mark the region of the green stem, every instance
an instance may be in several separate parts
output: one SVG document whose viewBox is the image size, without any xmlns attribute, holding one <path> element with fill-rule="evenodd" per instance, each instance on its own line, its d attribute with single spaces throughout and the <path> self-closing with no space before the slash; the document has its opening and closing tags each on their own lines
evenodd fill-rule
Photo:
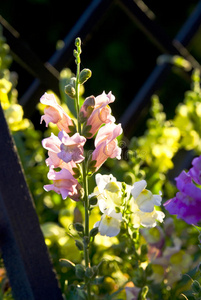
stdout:
<svg viewBox="0 0 201 300">
<path fill-rule="evenodd" d="M 89 252 L 89 213 L 89 209 L 88 190 L 88 179 L 86 173 L 86 169 L 85 160 L 82 164 L 83 172 L 83 185 L 85 193 L 84 198 L 85 216 L 85 229 L 84 236 L 85 240 L 84 245 L 84 250 L 85 268 L 90 267 Z M 92 299 L 91 298 L 91 286 L 90 281 L 86 278 L 85 282 L 87 289 L 88 300 Z"/>
<path fill-rule="evenodd" d="M 90 267 L 89 252 L 89 238 L 90 240 L 89 233 L 89 210 L 88 189 L 88 180 L 86 172 L 86 164 L 84 160 L 82 163 L 82 175 L 83 179 L 84 197 L 85 217 L 85 221 L 84 242 L 84 252 L 85 268 Z M 79 90 L 80 84 L 79 84 L 80 64 L 80 52 L 77 47 L 77 55 L 76 62 L 77 66 L 76 81 L 75 88 L 76 92 L 76 96 L 75 100 L 76 102 L 77 122 L 77 130 L 80 135 L 82 134 L 81 129 L 81 125 L 79 121 L 79 111 L 80 109 L 79 104 L 80 106 L 79 99 Z M 90 281 L 86 278 L 85 277 L 85 282 L 87 290 L 87 296 L 88 300 L 92 299 L 91 298 L 91 286 Z"/>
<path fill-rule="evenodd" d="M 81 125 L 79 121 L 79 108 L 80 110 L 79 105 L 80 105 L 79 102 L 79 90 L 80 86 L 79 82 L 80 66 L 80 60 L 78 57 L 77 66 L 76 82 L 76 88 L 75 86 L 76 92 L 76 104 L 77 120 L 77 130 L 79 133 L 80 135 L 81 133 Z"/>
</svg>

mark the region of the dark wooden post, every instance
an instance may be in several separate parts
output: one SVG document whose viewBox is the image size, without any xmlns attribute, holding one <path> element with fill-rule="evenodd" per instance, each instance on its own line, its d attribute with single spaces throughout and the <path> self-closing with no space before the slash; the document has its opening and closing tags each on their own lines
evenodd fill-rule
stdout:
<svg viewBox="0 0 201 300">
<path fill-rule="evenodd" d="M 12 289 L 13 295 L 16 300 L 59 300 L 63 299 L 58 283 L 40 227 L 37 215 L 34 207 L 34 203 L 25 180 L 22 168 L 13 139 L 9 131 L 1 106 L 0 107 L 0 248 Z"/>
</svg>

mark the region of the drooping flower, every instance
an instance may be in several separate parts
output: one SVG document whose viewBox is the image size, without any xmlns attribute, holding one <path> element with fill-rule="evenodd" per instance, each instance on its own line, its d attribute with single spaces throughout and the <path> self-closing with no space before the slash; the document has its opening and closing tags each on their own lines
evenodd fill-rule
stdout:
<svg viewBox="0 0 201 300">
<path fill-rule="evenodd" d="M 164 203 L 164 207 L 168 210 L 170 214 L 177 215 L 177 218 L 181 218 L 182 219 L 187 223 L 196 225 L 201 219 L 201 190 L 196 186 L 194 184 L 190 175 L 184 171 L 182 171 L 179 176 L 175 178 L 176 182 L 176 185 L 179 191 L 180 192 L 177 192 L 175 197 L 169 200 Z"/>
<path fill-rule="evenodd" d="M 96 166 L 96 171 L 100 168 L 103 163 L 110 157 L 111 158 L 115 158 L 120 159 L 121 157 L 121 149 L 117 144 L 117 139 L 116 139 L 122 132 L 121 124 L 117 125 L 113 123 L 109 123 L 100 128 L 95 139 L 95 149 L 92 154 L 92 161 L 96 161 L 95 168 Z"/>
<path fill-rule="evenodd" d="M 89 132 L 92 135 L 88 138 L 92 138 L 96 132 L 97 132 L 101 125 L 109 123 L 113 123 L 115 122 L 115 118 L 111 115 L 111 110 L 108 104 L 114 102 L 115 98 L 110 91 L 107 95 L 104 91 L 103 93 L 95 98 L 95 104 L 92 112 L 87 120 L 87 125 L 91 126 L 91 128 Z M 83 110 L 81 107 L 81 111 Z M 85 101 L 84 104 L 82 105 L 85 105 Z M 86 101 L 88 101 L 87 98 Z"/>
<path fill-rule="evenodd" d="M 131 217 L 134 228 L 138 228 L 141 225 L 145 227 L 154 227 L 157 225 L 157 221 L 162 222 L 165 216 L 163 212 L 160 211 L 155 209 L 155 206 L 160 206 L 162 200 L 161 195 L 154 195 L 148 190 L 144 188 L 148 185 L 147 184 L 145 180 L 140 180 L 142 181 L 135 182 L 131 189 L 131 193 L 133 197 L 131 200 L 130 205 L 131 213 L 132 211 Z"/>
<path fill-rule="evenodd" d="M 61 142 L 60 149 L 61 150 L 57 155 L 58 157 L 67 163 L 71 161 L 74 161 L 75 163 L 79 163 L 83 161 L 84 160 L 83 151 L 83 147 L 86 141 L 86 138 L 82 136 L 81 137 L 79 133 L 76 133 L 72 136 L 71 137 L 63 130 L 59 132 L 58 137 Z"/>
<path fill-rule="evenodd" d="M 193 167 L 189 170 L 189 174 L 192 178 L 197 184 L 201 185 L 201 156 L 194 158 L 192 162 Z"/>
<path fill-rule="evenodd" d="M 46 165 L 50 167 L 51 168 L 64 168 L 68 170 L 73 174 L 73 170 L 71 170 L 77 166 L 73 160 L 68 163 L 64 162 L 61 158 L 59 158 L 58 154 L 61 150 L 60 151 L 61 142 L 59 138 L 52 133 L 51 132 L 51 136 L 42 140 L 42 144 L 44 148 L 48 150 L 48 156 L 49 156 L 46 160 Z"/>
<path fill-rule="evenodd" d="M 47 191 L 54 190 L 56 193 L 61 194 L 62 198 L 65 199 L 68 197 L 76 201 L 80 201 L 80 188 L 81 188 L 77 180 L 73 176 L 69 170 L 62 168 L 59 172 L 55 172 L 51 167 L 50 170 L 48 174 L 48 178 L 49 180 L 53 180 L 53 184 L 49 184 L 44 186 L 44 189 Z"/>
<path fill-rule="evenodd" d="M 55 97 L 53 94 L 49 94 L 45 93 L 40 99 L 40 102 L 45 105 L 47 105 L 47 106 L 44 110 L 44 112 L 45 114 L 41 116 L 41 120 L 40 124 L 44 120 L 46 124 L 46 128 L 50 122 L 56 124 L 59 130 L 65 130 L 65 132 L 69 133 L 70 131 L 69 126 L 73 126 L 73 124 L 72 120 L 63 109 L 57 102 Z"/>
</svg>

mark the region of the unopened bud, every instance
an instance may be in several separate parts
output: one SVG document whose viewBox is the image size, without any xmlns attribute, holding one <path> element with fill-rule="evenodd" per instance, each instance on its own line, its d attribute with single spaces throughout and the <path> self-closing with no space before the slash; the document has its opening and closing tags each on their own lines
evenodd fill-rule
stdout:
<svg viewBox="0 0 201 300">
<path fill-rule="evenodd" d="M 77 47 L 81 46 L 81 40 L 78 36 L 75 40 L 75 46 Z"/>
<path fill-rule="evenodd" d="M 92 196 L 91 198 L 90 196 L 89 203 L 89 204 L 93 206 L 97 204 L 97 200 L 98 201 L 96 196 Z"/>
<path fill-rule="evenodd" d="M 75 98 L 76 94 L 75 88 L 70 84 L 69 84 L 65 86 L 65 93 L 70 97 L 73 99 Z"/>
<path fill-rule="evenodd" d="M 82 251 L 84 247 L 83 248 L 83 243 L 78 240 L 75 240 L 75 244 L 80 251 Z"/>
<path fill-rule="evenodd" d="M 85 269 L 83 265 L 79 264 L 78 264 L 76 265 L 75 266 L 75 273 L 77 277 L 77 278 L 82 279 L 84 279 L 85 273 Z"/>
<path fill-rule="evenodd" d="M 83 69 L 80 73 L 79 78 L 79 83 L 82 84 L 86 82 L 92 75 L 92 73 L 90 69 L 85 69 L 87 68 Z"/>
<path fill-rule="evenodd" d="M 82 224 L 80 223 L 76 223 L 75 222 L 74 227 L 78 232 L 83 232 L 84 230 L 84 228 Z"/>
<path fill-rule="evenodd" d="M 93 268 L 89 267 L 87 267 L 85 272 L 85 276 L 88 278 L 92 278 L 94 274 Z"/>
<path fill-rule="evenodd" d="M 91 237 L 93 237 L 97 235 L 99 231 L 98 227 L 93 227 L 95 228 L 91 229 L 90 234 Z"/>
</svg>

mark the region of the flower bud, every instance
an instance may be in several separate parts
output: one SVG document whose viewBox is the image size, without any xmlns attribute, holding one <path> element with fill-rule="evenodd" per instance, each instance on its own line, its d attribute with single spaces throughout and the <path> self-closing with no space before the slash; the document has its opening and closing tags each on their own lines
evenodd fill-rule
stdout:
<svg viewBox="0 0 201 300">
<path fill-rule="evenodd" d="M 93 268 L 87 267 L 85 272 L 85 276 L 88 278 L 92 278 L 94 274 Z"/>
<path fill-rule="evenodd" d="M 77 207 L 75 207 L 74 212 L 74 218 L 73 223 L 83 223 L 83 219 L 82 214 L 79 208 Z"/>
<path fill-rule="evenodd" d="M 99 269 L 99 267 L 95 265 L 96 266 L 91 267 L 93 268 L 93 270 L 95 276 L 98 275 Z"/>
<path fill-rule="evenodd" d="M 83 265 L 79 264 L 78 264 L 76 265 L 75 266 L 75 273 L 77 277 L 77 278 L 82 279 L 84 279 L 85 275 L 85 269 Z"/>
<path fill-rule="evenodd" d="M 75 40 L 75 45 L 76 47 L 80 47 L 81 45 L 81 40 L 78 36 Z"/>
<path fill-rule="evenodd" d="M 75 98 L 76 94 L 75 88 L 70 84 L 69 84 L 65 86 L 65 93 L 70 97 L 73 99 Z"/>
<path fill-rule="evenodd" d="M 92 73 L 90 69 L 85 69 L 87 68 L 83 69 L 80 73 L 79 78 L 79 83 L 82 84 L 86 82 L 92 75 Z"/>
<path fill-rule="evenodd" d="M 82 224 L 80 223 L 76 223 L 75 222 L 74 227 L 78 232 L 84 232 L 84 228 Z"/>
<path fill-rule="evenodd" d="M 97 204 L 97 200 L 98 201 L 96 196 L 93 196 L 89 198 L 89 204 L 93 206 Z"/>
<path fill-rule="evenodd" d="M 75 244 L 80 251 L 82 251 L 84 247 L 83 248 L 83 243 L 78 240 L 75 240 Z"/>
<path fill-rule="evenodd" d="M 95 228 L 91 229 L 90 233 L 90 237 L 94 237 L 98 234 L 99 230 L 98 227 L 93 227 Z"/>
</svg>

